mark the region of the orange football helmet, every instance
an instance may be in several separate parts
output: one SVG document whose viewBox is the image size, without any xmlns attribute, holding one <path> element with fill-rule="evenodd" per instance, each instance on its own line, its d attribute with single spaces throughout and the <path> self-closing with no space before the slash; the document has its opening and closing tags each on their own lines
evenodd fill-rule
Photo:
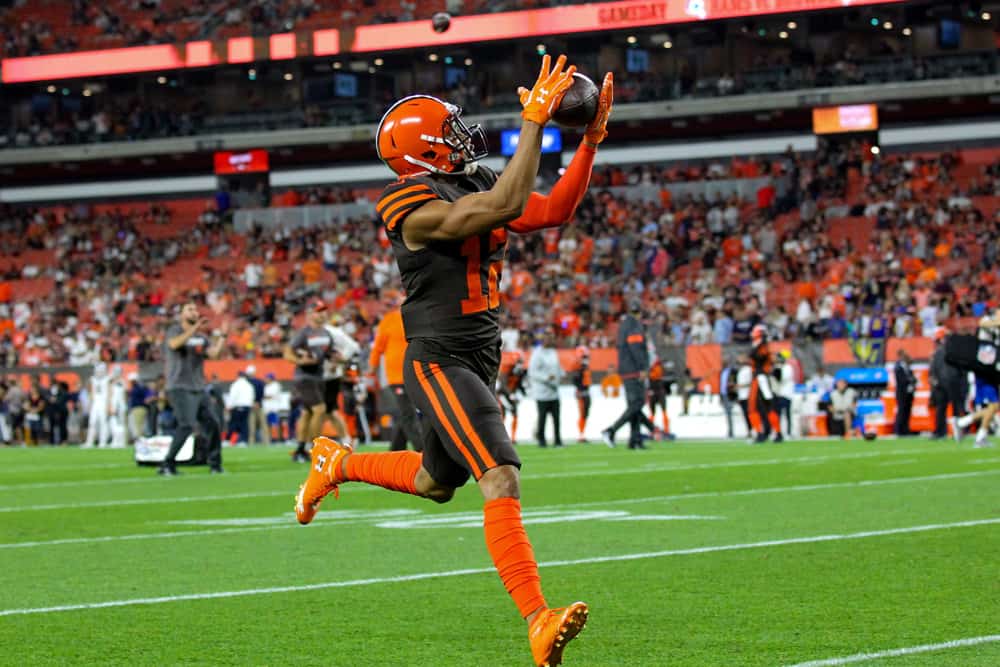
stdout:
<svg viewBox="0 0 1000 667">
<path fill-rule="evenodd" d="M 467 126 L 461 119 L 462 108 L 428 95 L 413 95 L 399 100 L 389 108 L 380 121 L 377 132 L 376 143 L 378 157 L 400 177 L 425 172 L 443 174 L 468 173 L 475 168 L 474 163 L 487 155 L 486 136 L 480 125 Z"/>
</svg>

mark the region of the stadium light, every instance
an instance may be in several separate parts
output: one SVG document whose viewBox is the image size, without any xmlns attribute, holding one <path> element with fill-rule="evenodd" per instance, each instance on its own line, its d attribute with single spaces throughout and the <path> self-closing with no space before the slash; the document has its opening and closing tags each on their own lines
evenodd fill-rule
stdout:
<svg viewBox="0 0 1000 667">
<path fill-rule="evenodd" d="M 779 38 L 783 39 L 787 39 L 789 35 L 789 33 L 788 32 L 783 30 L 779 32 Z"/>
<path fill-rule="evenodd" d="M 905 36 L 911 36 L 912 34 L 912 30 L 910 27 L 907 27 L 903 28 L 902 33 Z"/>
<path fill-rule="evenodd" d="M 874 155 L 879 155 L 881 151 L 880 152 L 880 147 L 876 145 L 875 145 L 871 147 L 870 152 Z"/>
<path fill-rule="evenodd" d="M 791 30 L 794 30 L 798 28 L 797 22 L 793 21 L 789 21 L 787 24 L 787 28 Z"/>
<path fill-rule="evenodd" d="M 473 62 L 472 58 L 467 58 L 463 61 L 466 66 L 470 66 L 474 63 Z"/>
<path fill-rule="evenodd" d="M 673 45 L 671 41 L 667 40 L 663 42 L 663 48 L 666 49 L 671 49 Z"/>
<path fill-rule="evenodd" d="M 331 66 L 332 66 L 332 69 L 337 70 L 341 69 L 342 67 L 342 63 L 338 62 L 333 62 Z"/>
<path fill-rule="evenodd" d="M 877 27 L 878 26 L 880 22 L 878 18 L 877 17 L 873 17 L 870 21 L 870 23 L 873 27 Z"/>
<path fill-rule="evenodd" d="M 381 58 L 376 58 L 374 61 L 374 65 L 378 67 L 382 66 L 384 64 L 384 60 Z"/>
<path fill-rule="evenodd" d="M 52 85 L 49 85 L 46 90 L 47 90 L 48 93 L 55 93 L 56 91 L 56 86 Z"/>
<path fill-rule="evenodd" d="M 85 88 L 82 92 L 83 97 L 89 97 L 93 94 L 91 90 L 89 88 Z"/>
<path fill-rule="evenodd" d="M 886 30 L 892 30 L 893 28 L 893 23 L 890 21 L 885 21 L 883 24 L 883 28 Z"/>
<path fill-rule="evenodd" d="M 638 41 L 636 36 L 630 34 L 627 38 L 627 42 L 630 44 L 634 44 Z"/>
<path fill-rule="evenodd" d="M 444 59 L 444 63 L 448 65 L 452 64 L 454 59 L 450 56 L 446 56 Z"/>
<path fill-rule="evenodd" d="M 536 52 L 540 55 L 545 55 L 546 51 L 546 47 L 545 44 L 539 43 L 536 47 Z"/>
<path fill-rule="evenodd" d="M 431 62 L 437 62 L 439 58 L 437 54 L 436 53 L 432 53 L 428 55 L 428 60 Z"/>
<path fill-rule="evenodd" d="M 168 79 L 164 76 L 160 76 L 158 77 L 157 78 L 157 82 L 162 85 L 166 84 Z"/>
<path fill-rule="evenodd" d="M 283 76 L 284 80 L 289 81 L 293 80 L 294 77 L 292 73 L 288 72 L 286 72 Z"/>
<path fill-rule="evenodd" d="M 252 68 L 248 70 L 247 75 L 249 80 L 251 81 L 255 81 L 257 77 L 257 70 L 253 68 Z"/>
<path fill-rule="evenodd" d="M 987 21 L 991 20 L 991 13 L 987 11 L 983 11 L 981 15 L 981 17 L 983 21 Z"/>
</svg>

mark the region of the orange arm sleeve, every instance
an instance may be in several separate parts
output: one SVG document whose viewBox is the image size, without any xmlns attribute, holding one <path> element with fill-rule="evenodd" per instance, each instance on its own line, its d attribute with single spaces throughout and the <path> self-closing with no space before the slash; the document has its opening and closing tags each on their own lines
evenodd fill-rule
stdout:
<svg viewBox="0 0 1000 667">
<path fill-rule="evenodd" d="M 531 193 L 523 214 L 506 226 L 509 230 L 516 233 L 524 233 L 562 225 L 571 220 L 589 185 L 596 148 L 581 143 L 571 162 L 548 196 L 537 193 Z"/>
</svg>

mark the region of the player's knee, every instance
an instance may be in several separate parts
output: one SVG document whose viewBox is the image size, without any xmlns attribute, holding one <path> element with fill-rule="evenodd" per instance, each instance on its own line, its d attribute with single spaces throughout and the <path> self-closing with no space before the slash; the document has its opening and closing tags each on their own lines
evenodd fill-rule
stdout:
<svg viewBox="0 0 1000 667">
<path fill-rule="evenodd" d="M 418 472 L 414 484 L 417 491 L 420 495 L 437 503 L 441 504 L 446 503 L 453 498 L 455 490 L 454 488 L 442 485 L 437 482 L 422 468 Z"/>
<path fill-rule="evenodd" d="M 519 469 L 512 465 L 502 465 L 489 470 L 479 479 L 479 485 L 485 499 L 490 500 L 507 497 L 514 498 L 520 498 L 519 479 Z"/>
<path fill-rule="evenodd" d="M 449 502 L 454 497 L 455 489 L 448 487 L 436 487 L 423 494 L 425 497 L 439 504 L 443 504 Z"/>
</svg>

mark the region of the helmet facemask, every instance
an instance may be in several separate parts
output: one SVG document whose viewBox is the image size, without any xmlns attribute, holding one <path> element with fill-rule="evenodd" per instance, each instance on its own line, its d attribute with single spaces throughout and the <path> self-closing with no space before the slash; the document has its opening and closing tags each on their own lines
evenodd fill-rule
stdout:
<svg viewBox="0 0 1000 667">
<path fill-rule="evenodd" d="M 486 136 L 482 126 L 478 124 L 467 126 L 461 118 L 462 108 L 456 105 L 445 103 L 450 113 L 442 127 L 442 140 L 452 151 L 449 158 L 452 163 L 458 165 L 464 165 L 467 173 L 469 166 L 488 155 Z"/>
</svg>

